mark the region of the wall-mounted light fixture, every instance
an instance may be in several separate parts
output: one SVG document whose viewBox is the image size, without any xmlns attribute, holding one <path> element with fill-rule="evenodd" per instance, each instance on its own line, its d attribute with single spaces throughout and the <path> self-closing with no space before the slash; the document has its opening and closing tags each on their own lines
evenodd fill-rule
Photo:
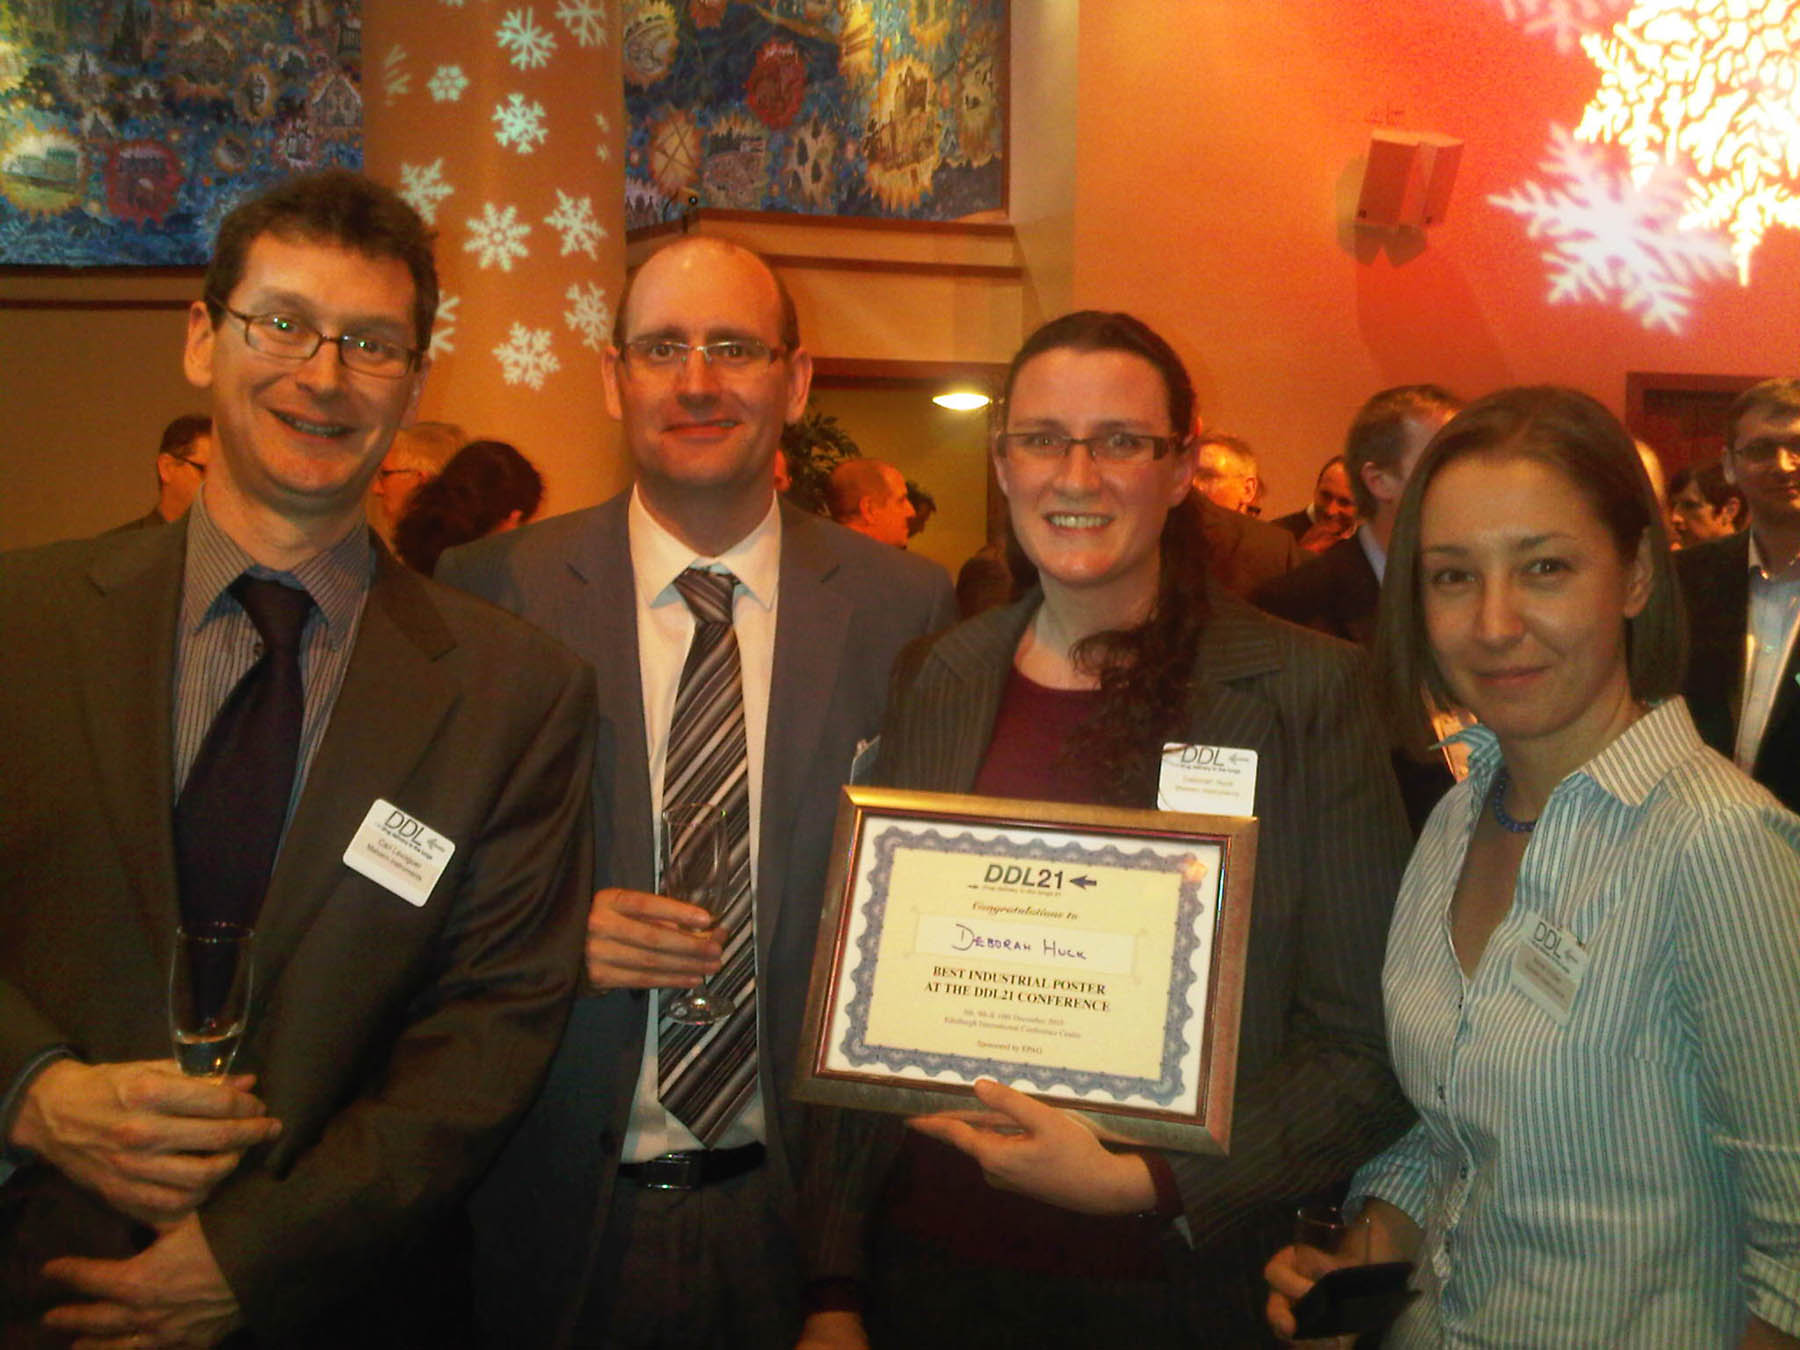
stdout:
<svg viewBox="0 0 1800 1350">
<path fill-rule="evenodd" d="M 960 412 L 972 412 L 986 407 L 991 401 L 990 396 L 981 392 L 970 390 L 958 390 L 941 393 L 932 398 L 933 403 L 948 410 Z"/>
</svg>

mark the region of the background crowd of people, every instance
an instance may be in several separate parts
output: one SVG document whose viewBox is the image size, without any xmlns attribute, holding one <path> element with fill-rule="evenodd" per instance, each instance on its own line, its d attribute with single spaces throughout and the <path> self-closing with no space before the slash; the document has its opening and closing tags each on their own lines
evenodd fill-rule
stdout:
<svg viewBox="0 0 1800 1350">
<path fill-rule="evenodd" d="M 1410 1294 L 1388 1345 L 1795 1347 L 1800 1334 L 1800 379 L 1756 384 L 1732 406 L 1723 463 L 1675 476 L 1664 502 L 1642 451 L 1604 405 L 1570 388 L 1506 388 L 1467 402 L 1428 382 L 1374 392 L 1299 512 L 1260 521 L 1251 447 L 1199 428 L 1194 385 L 1168 338 L 1129 314 L 1083 309 L 1032 331 L 1009 364 L 987 451 L 1008 524 L 958 581 L 904 547 L 929 500 L 880 460 L 850 459 L 829 477 L 826 520 L 777 491 L 780 434 L 806 410 L 813 365 L 782 277 L 754 252 L 712 235 L 674 237 L 631 273 L 600 373 L 635 479 L 609 502 L 535 522 L 544 484 L 517 448 L 442 424 L 414 424 L 438 293 L 428 231 L 388 189 L 338 170 L 287 181 L 230 213 L 188 324 L 183 368 L 211 406 L 163 439 L 154 519 L 1 561 L 0 824 L 0 1344 L 691 1347 L 1258 1346 L 1295 1333 L 1298 1302 L 1346 1267 L 1398 1262 Z M 965 1110 L 913 1117 L 803 1107 L 792 1092 L 843 784 L 1151 809 L 1169 747 L 1250 750 L 1257 841 L 1227 1154 L 1131 1147 L 1012 1084 L 980 1079 Z M 232 1073 L 182 1075 L 162 1015 L 177 930 L 222 920 L 256 929 L 257 976 Z M 697 801 L 717 814 L 724 895 L 711 909 L 659 892 L 663 809 Z M 1295 1242 L 1297 1205 L 1340 1204 L 1344 1242 Z M 676 995 L 705 981 L 731 1008 L 709 1028 L 683 1023 Z"/>
</svg>

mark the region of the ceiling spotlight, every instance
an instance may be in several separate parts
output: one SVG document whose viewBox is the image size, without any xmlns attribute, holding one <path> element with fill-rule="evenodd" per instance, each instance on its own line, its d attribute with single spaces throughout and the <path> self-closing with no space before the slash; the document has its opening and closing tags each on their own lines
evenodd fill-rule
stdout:
<svg viewBox="0 0 1800 1350">
<path fill-rule="evenodd" d="M 990 396 L 980 392 L 964 390 L 943 393 L 933 397 L 932 403 L 952 411 L 965 412 L 975 411 L 987 406 L 991 401 Z"/>
</svg>

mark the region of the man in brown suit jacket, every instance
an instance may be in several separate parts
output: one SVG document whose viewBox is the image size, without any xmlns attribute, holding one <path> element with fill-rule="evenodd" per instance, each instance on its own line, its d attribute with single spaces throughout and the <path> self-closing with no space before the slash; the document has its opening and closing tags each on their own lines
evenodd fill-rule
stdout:
<svg viewBox="0 0 1800 1350">
<path fill-rule="evenodd" d="M 425 1251 L 529 1099 L 551 1057 L 574 988 L 590 868 L 593 689 L 586 667 L 539 632 L 408 572 L 372 541 L 362 514 L 367 482 L 417 395 L 437 291 L 427 236 L 415 213 L 385 189 L 339 170 L 281 185 L 226 218 L 204 299 L 190 309 L 185 364 L 191 382 L 210 390 L 219 445 L 204 488 L 182 524 L 12 554 L 0 566 L 0 712 L 0 1138 L 0 1345 L 210 1345 L 243 1330 L 235 1345 L 438 1345 L 455 1334 L 441 1261 Z M 234 681 L 261 659 L 237 584 L 246 576 L 307 595 L 300 641 L 305 708 L 283 839 L 256 916 L 255 984 L 235 1077 L 183 1078 L 171 1059 L 166 1007 L 176 926 L 185 910 L 172 819 L 195 750 Z M 402 812 L 448 847 L 407 886 L 355 870 L 373 826 Z"/>
</svg>

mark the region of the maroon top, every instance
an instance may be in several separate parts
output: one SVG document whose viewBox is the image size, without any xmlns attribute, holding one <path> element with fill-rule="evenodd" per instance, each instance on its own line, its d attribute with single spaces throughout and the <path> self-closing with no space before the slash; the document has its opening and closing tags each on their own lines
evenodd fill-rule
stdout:
<svg viewBox="0 0 1800 1350">
<path fill-rule="evenodd" d="M 976 1161 L 960 1151 L 909 1130 L 882 1199 L 879 1223 L 930 1243 L 956 1262 L 1067 1277 L 1161 1280 L 1166 1277 L 1166 1264 L 1158 1249 L 1159 1226 L 1135 1216 L 1090 1216 L 988 1186 Z M 1100 709 L 1099 690 L 1058 690 L 1039 685 L 1013 668 L 1003 692 L 991 741 L 972 788 L 979 795 L 1088 804 L 1104 804 L 1103 784 L 1094 765 L 1078 763 L 1063 752 L 1077 730 Z M 1180 1212 L 1179 1196 L 1165 1158 L 1145 1150 L 1158 1191 L 1157 1218 L 1170 1219 Z"/>
</svg>

